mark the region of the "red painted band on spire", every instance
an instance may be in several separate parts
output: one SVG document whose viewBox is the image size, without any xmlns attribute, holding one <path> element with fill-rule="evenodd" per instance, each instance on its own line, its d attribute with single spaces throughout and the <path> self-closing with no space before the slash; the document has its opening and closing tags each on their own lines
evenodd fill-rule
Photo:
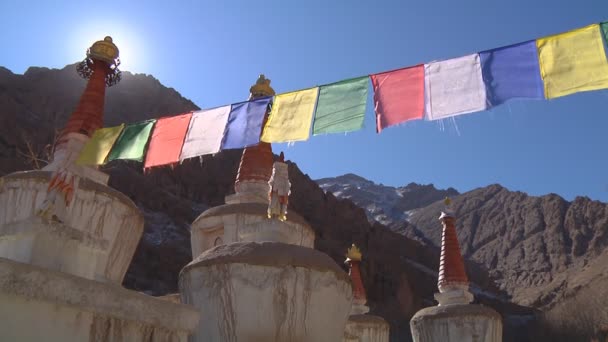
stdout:
<svg viewBox="0 0 608 342">
<path fill-rule="evenodd" d="M 269 143 L 261 142 L 258 145 L 245 148 L 242 155 L 237 176 L 236 178 L 235 185 L 240 182 L 247 181 L 261 181 L 268 182 L 271 176 L 274 159 L 271 146 Z"/>
<path fill-rule="evenodd" d="M 62 132 L 59 140 L 62 141 L 68 133 L 79 133 L 91 137 L 94 131 L 103 127 L 103 118 L 106 84 L 105 79 L 110 70 L 106 63 L 98 60 L 93 60 L 92 66 L 93 72 L 87 83 L 86 87 L 75 110 L 72 114 Z"/>
<path fill-rule="evenodd" d="M 363 285 L 360 269 L 360 261 L 352 260 L 349 259 L 348 261 L 350 268 L 349 274 L 352 280 L 353 296 L 354 300 L 358 301 L 362 304 L 365 304 L 367 300 L 366 295 L 365 289 Z"/>
<path fill-rule="evenodd" d="M 443 227 L 441 253 L 438 284 L 439 288 L 451 285 L 468 285 L 469 283 L 460 249 L 455 227 L 455 217 L 447 216 L 442 219 Z"/>
</svg>

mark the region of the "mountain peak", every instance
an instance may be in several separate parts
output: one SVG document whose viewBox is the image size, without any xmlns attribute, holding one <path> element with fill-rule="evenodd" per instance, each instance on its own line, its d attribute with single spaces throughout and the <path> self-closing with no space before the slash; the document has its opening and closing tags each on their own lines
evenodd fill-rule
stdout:
<svg viewBox="0 0 608 342">
<path fill-rule="evenodd" d="M 353 173 L 347 173 L 345 174 L 337 177 L 351 178 L 363 180 L 368 180 L 363 177 L 360 176 Z"/>
<path fill-rule="evenodd" d="M 0 66 L 0 75 L 14 75 L 14 73 L 10 70 L 7 68 Z"/>
<path fill-rule="evenodd" d="M 24 74 L 15 74 L 5 68 L 0 67 L 0 83 L 3 95 L 1 106 L 2 112 L 2 125 L 0 125 L 0 133 L 9 149 L 6 153 L 0 148 L 0 173 L 7 173 L 23 167 L 20 161 L 2 159 L 6 156 L 18 155 L 18 151 L 27 151 L 27 146 L 22 145 L 27 141 L 36 150 L 40 150 L 40 158 L 48 158 L 44 153 L 45 146 L 53 141 L 56 129 L 61 129 L 76 106 L 87 82 L 76 73 L 76 64 L 70 64 L 60 69 L 33 66 L 28 68 Z M 172 115 L 198 109 L 193 102 L 183 97 L 176 90 L 164 86 L 152 76 L 140 74 L 132 74 L 125 71 L 121 82 L 115 86 L 108 88 L 104 111 L 104 125 L 108 126 L 124 123 L 130 123 L 167 115 Z"/>
<path fill-rule="evenodd" d="M 30 77 L 33 76 L 50 71 L 51 69 L 44 67 L 31 66 L 25 71 L 24 76 Z"/>
<path fill-rule="evenodd" d="M 334 177 L 330 177 L 322 178 L 315 181 L 317 182 L 321 182 L 325 180 L 334 180 L 349 181 L 368 182 L 372 182 L 367 179 L 358 175 L 351 173 L 347 173 L 342 175 Z"/>
<path fill-rule="evenodd" d="M 316 181 L 323 190 L 333 193 L 336 197 L 349 199 L 365 210 L 370 221 L 376 221 L 388 226 L 393 226 L 407 220 L 412 211 L 425 206 L 449 196 L 455 196 L 459 193 L 453 188 L 446 190 L 437 190 L 433 184 L 421 185 L 413 182 L 404 187 L 395 187 L 378 184 L 353 173 L 349 173 L 341 176 L 320 179 Z"/>
</svg>

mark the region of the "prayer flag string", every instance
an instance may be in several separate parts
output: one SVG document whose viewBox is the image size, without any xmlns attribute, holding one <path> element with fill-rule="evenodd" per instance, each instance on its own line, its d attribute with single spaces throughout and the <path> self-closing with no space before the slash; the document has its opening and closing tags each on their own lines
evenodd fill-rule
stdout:
<svg viewBox="0 0 608 342">
<path fill-rule="evenodd" d="M 514 99 L 550 99 L 581 92 L 608 88 L 608 63 L 606 52 L 608 41 L 608 21 L 559 34 L 463 56 L 345 80 L 333 83 L 200 111 L 97 130 L 83 148 L 77 160 L 78 165 L 100 165 L 113 160 L 129 160 L 144 161 L 144 169 L 164 165 L 172 165 L 186 159 L 216 153 L 222 150 L 244 148 L 256 145 L 261 141 L 269 143 L 281 143 L 308 140 L 312 130 L 313 135 L 353 132 L 362 129 L 366 110 L 370 80 L 372 87 L 377 131 L 413 120 L 439 120 L 459 115 L 481 111 Z"/>
</svg>

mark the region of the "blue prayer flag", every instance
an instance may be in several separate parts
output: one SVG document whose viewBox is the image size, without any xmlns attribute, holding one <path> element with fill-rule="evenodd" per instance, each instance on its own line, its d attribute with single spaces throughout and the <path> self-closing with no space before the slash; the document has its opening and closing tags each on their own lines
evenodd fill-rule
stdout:
<svg viewBox="0 0 608 342">
<path fill-rule="evenodd" d="M 541 78 L 537 48 L 535 40 L 481 52 L 480 53 L 483 79 L 486 86 L 487 97 L 490 104 L 494 106 L 501 104 L 512 98 L 529 98 L 544 99 L 544 91 L 543 82 Z"/>
<path fill-rule="evenodd" d="M 228 149 L 237 149 L 255 145 L 259 143 L 264 117 L 272 97 L 265 97 L 242 103 L 233 104 L 229 116 L 223 141 L 222 140 L 221 150 Z"/>
</svg>

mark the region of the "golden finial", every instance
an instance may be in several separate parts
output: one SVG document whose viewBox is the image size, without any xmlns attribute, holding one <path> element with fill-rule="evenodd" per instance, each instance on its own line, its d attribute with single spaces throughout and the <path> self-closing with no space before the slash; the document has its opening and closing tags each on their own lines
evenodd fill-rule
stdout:
<svg viewBox="0 0 608 342">
<path fill-rule="evenodd" d="M 441 220 L 445 219 L 449 217 L 453 218 L 455 216 L 451 207 L 452 201 L 449 197 L 447 197 L 444 199 L 444 203 L 445 207 L 441 213 L 440 217 L 438 218 Z"/>
<path fill-rule="evenodd" d="M 347 251 L 346 258 L 347 256 L 347 261 L 351 260 L 354 261 L 361 261 L 362 259 L 362 254 L 358 247 L 353 243 L 351 247 Z"/>
<path fill-rule="evenodd" d="M 110 65 L 117 64 L 117 60 L 119 56 L 119 51 L 117 47 L 110 36 L 106 36 L 104 39 L 96 42 L 92 45 L 87 53 L 88 58 L 97 59 L 105 62 Z"/>
<path fill-rule="evenodd" d="M 105 82 L 107 86 L 112 86 L 121 81 L 121 71 L 117 68 L 120 64 L 119 51 L 117 47 L 110 36 L 106 36 L 103 40 L 96 41 L 87 51 L 87 57 L 82 62 L 77 65 L 77 73 L 85 79 L 89 79 L 92 75 L 94 70 L 93 66 L 100 62 L 103 66 L 103 62 L 108 66 L 105 77 Z"/>
<path fill-rule="evenodd" d="M 270 86 L 271 80 L 266 78 L 265 75 L 261 74 L 256 82 L 250 89 L 251 98 L 255 98 L 272 96 L 276 95 L 274 89 Z"/>
</svg>

